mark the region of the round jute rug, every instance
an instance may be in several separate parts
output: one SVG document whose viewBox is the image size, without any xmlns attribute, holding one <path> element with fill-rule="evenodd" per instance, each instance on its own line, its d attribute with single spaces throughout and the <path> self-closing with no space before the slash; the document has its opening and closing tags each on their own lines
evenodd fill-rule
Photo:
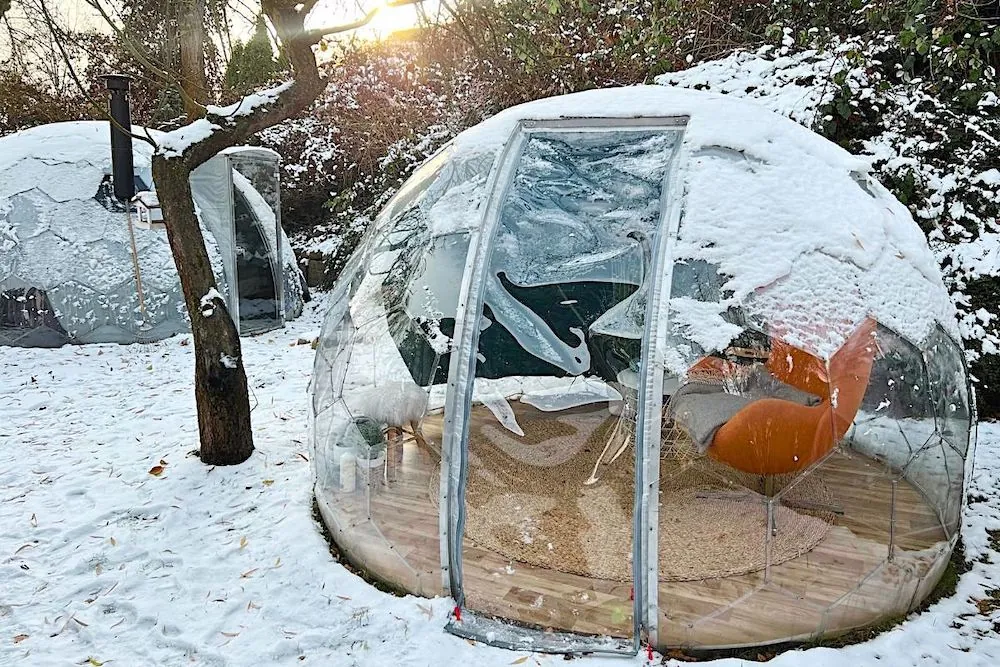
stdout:
<svg viewBox="0 0 1000 667">
<path fill-rule="evenodd" d="M 547 413 L 516 403 L 517 420 L 525 435 L 521 438 L 490 419 L 473 419 L 470 431 L 465 537 L 513 561 L 599 579 L 631 581 L 631 543 L 634 496 L 634 464 L 631 450 L 605 469 L 595 485 L 583 485 L 609 437 L 615 437 L 617 419 L 601 406 L 589 406 L 559 413 Z M 833 513 L 792 509 L 799 501 L 803 507 L 831 507 L 834 500 L 819 478 L 802 478 L 791 487 L 775 510 L 776 532 L 767 546 L 767 513 L 758 478 L 749 478 L 705 457 L 671 455 L 660 458 L 659 567 L 661 580 L 694 580 L 738 575 L 764 569 L 768 552 L 773 566 L 795 558 L 815 547 L 827 534 Z M 433 503 L 437 501 L 440 471 L 430 479 L 429 494 Z M 792 479 L 773 480 L 775 490 L 788 486 Z"/>
</svg>

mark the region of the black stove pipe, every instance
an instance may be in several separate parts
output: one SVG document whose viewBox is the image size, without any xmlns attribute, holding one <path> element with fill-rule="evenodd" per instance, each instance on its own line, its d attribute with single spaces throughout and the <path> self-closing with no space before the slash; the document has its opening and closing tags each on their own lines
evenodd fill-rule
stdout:
<svg viewBox="0 0 1000 667">
<path fill-rule="evenodd" d="M 129 99 L 128 98 L 130 79 L 127 75 L 112 74 L 102 76 L 110 95 L 110 115 L 113 120 L 110 124 L 112 159 L 112 172 L 115 197 L 122 202 L 129 202 L 135 194 L 134 172 Z"/>
</svg>

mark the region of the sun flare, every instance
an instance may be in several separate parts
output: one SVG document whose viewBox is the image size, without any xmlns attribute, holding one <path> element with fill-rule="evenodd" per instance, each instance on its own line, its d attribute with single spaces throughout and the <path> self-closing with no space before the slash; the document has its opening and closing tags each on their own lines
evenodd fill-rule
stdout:
<svg viewBox="0 0 1000 667">
<path fill-rule="evenodd" d="M 385 7 L 377 14 L 367 28 L 379 37 L 383 38 L 393 33 L 414 28 L 419 24 L 419 15 L 414 5 L 393 7 Z"/>
<path fill-rule="evenodd" d="M 394 33 L 410 29 L 418 26 L 420 13 L 415 4 L 391 7 L 381 3 L 366 3 L 360 7 L 350 8 L 335 0 L 321 0 L 311 13 L 307 22 L 310 28 L 334 27 L 354 22 L 377 4 L 383 5 L 369 23 L 362 27 L 344 34 L 365 39 L 383 39 Z"/>
</svg>

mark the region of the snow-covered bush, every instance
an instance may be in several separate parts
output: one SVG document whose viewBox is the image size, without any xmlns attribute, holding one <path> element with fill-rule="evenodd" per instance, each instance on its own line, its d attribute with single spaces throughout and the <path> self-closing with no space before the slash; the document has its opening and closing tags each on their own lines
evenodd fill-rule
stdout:
<svg viewBox="0 0 1000 667">
<path fill-rule="evenodd" d="M 980 411 L 995 416 L 1000 408 L 1000 171 L 1000 101 L 996 70 L 1000 62 L 1000 5 L 962 0 L 857 0 L 697 1 L 599 0 L 534 2 L 516 0 L 495 5 L 461 4 L 449 26 L 424 31 L 409 39 L 355 49 L 330 68 L 331 88 L 309 116 L 270 130 L 263 141 L 286 155 L 285 219 L 301 250 L 324 252 L 334 278 L 373 214 L 419 163 L 455 134 L 498 110 L 531 99 L 594 87 L 651 81 L 659 72 L 669 72 L 659 82 L 707 89 L 754 98 L 871 160 L 877 177 L 908 205 L 929 238 L 962 315 L 962 328 L 980 387 Z"/>
<path fill-rule="evenodd" d="M 842 22 L 840 35 L 829 31 L 837 23 L 822 15 L 798 16 L 794 10 L 801 3 L 789 2 L 770 31 L 775 43 L 756 52 L 740 51 L 723 59 L 659 78 L 661 83 L 688 86 L 751 97 L 831 138 L 855 153 L 869 156 L 877 177 L 909 208 L 929 239 L 957 305 L 973 371 L 979 380 L 980 410 L 986 417 L 1000 414 L 1000 173 L 1000 102 L 996 71 L 1000 60 L 1000 18 L 961 13 L 963 3 L 920 2 L 858 5 Z"/>
<path fill-rule="evenodd" d="M 327 257 L 331 278 L 337 274 L 368 222 L 413 170 L 455 134 L 489 115 L 485 105 L 492 99 L 485 86 L 469 74 L 463 61 L 430 55 L 432 47 L 405 42 L 392 42 L 353 50 L 325 67 L 331 82 L 324 95 L 306 115 L 265 131 L 261 142 L 280 151 L 285 158 L 283 200 L 286 228 L 297 235 L 297 249 L 303 253 L 320 252 Z"/>
</svg>

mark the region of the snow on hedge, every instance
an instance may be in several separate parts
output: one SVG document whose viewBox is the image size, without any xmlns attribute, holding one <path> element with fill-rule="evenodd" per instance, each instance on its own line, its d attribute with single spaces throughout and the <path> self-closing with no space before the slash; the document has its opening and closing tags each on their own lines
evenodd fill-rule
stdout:
<svg viewBox="0 0 1000 667">
<path fill-rule="evenodd" d="M 832 74 L 845 67 L 841 53 L 835 50 L 822 52 L 813 49 L 793 54 L 767 57 L 773 50 L 769 47 L 758 53 L 737 51 L 722 59 L 707 62 L 682 71 L 665 74 L 656 78 L 656 83 L 667 86 L 676 86 L 746 97 L 769 109 L 810 127 L 816 122 L 819 108 L 831 100 L 835 89 L 831 80 Z"/>
<path fill-rule="evenodd" d="M 962 336 L 981 345 L 981 350 L 969 349 L 970 360 L 1000 351 L 1000 337 L 993 314 L 971 306 L 965 288 L 979 278 L 1000 276 L 1000 225 L 995 214 L 1000 205 L 1000 172 L 990 166 L 1000 158 L 1000 102 L 996 95 L 986 95 L 979 101 L 977 112 L 958 115 L 927 91 L 920 79 L 887 81 L 869 63 L 876 62 L 886 47 L 848 41 L 824 51 L 811 50 L 789 55 L 788 50 L 765 47 L 756 53 L 737 52 L 724 59 L 700 64 L 684 71 L 658 76 L 658 84 L 707 90 L 746 98 L 813 128 L 833 118 L 821 115 L 842 91 L 833 81 L 839 73 L 850 99 L 839 101 L 857 112 L 875 113 L 877 117 L 874 135 L 861 143 L 862 153 L 871 163 L 875 177 L 893 185 L 892 190 L 906 195 L 909 210 L 925 229 L 930 228 L 928 239 L 958 309 Z M 950 141 L 956 134 L 964 137 L 965 143 L 957 150 Z"/>
</svg>

